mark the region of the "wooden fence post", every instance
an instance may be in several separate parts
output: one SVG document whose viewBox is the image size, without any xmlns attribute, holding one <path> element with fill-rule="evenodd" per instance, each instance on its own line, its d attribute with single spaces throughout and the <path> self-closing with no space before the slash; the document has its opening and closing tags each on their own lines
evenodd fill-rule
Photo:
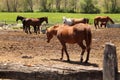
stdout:
<svg viewBox="0 0 120 80">
<path fill-rule="evenodd" d="M 118 74 L 118 66 L 117 59 L 116 48 L 114 44 L 110 43 L 106 43 L 104 53 L 103 66 L 103 80 L 118 80 L 117 76 Z"/>
</svg>

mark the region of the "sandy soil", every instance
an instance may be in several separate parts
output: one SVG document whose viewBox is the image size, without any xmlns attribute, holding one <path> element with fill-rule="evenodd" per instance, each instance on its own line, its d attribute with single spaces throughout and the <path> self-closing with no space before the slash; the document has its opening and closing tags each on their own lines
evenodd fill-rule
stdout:
<svg viewBox="0 0 120 80">
<path fill-rule="evenodd" d="M 21 30 L 0 30 L 0 63 L 17 63 L 29 66 L 41 64 L 40 65 L 54 66 L 52 65 L 60 66 L 60 65 L 68 67 L 71 66 L 80 66 L 84 67 L 86 65 L 79 65 L 81 48 L 78 45 L 74 44 L 67 44 L 69 55 L 70 55 L 71 63 L 66 62 L 66 55 L 64 55 L 64 60 L 62 61 L 59 60 L 61 56 L 61 46 L 59 42 L 56 37 L 53 38 L 50 43 L 47 43 L 46 40 L 46 36 L 45 34 L 41 34 L 37 35 L 33 33 L 34 34 L 26 34 Z M 117 51 L 118 63 L 119 71 L 120 69 L 120 29 L 116 28 L 112 29 L 96 29 L 98 30 L 92 29 L 93 38 L 92 41 L 92 49 L 90 54 L 90 58 L 89 62 L 91 65 L 92 66 L 100 68 L 102 68 L 103 56 L 104 49 L 106 41 L 107 42 L 111 42 L 115 44 Z M 85 55 L 84 55 L 85 57 L 87 56 Z"/>
</svg>

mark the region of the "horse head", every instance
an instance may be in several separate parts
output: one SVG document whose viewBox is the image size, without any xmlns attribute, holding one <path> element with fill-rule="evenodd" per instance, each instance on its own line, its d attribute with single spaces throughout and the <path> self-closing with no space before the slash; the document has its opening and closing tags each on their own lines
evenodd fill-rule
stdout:
<svg viewBox="0 0 120 80">
<path fill-rule="evenodd" d="M 38 18 L 41 23 L 45 21 L 47 25 L 48 23 L 48 17 L 40 17 L 42 18 Z"/>
<path fill-rule="evenodd" d="M 54 37 L 52 36 L 57 34 L 57 28 L 60 26 L 56 25 L 48 28 L 47 27 L 46 33 L 47 37 L 47 41 L 49 44 L 50 40 Z"/>
<path fill-rule="evenodd" d="M 48 17 L 44 17 L 45 20 L 48 25 Z"/>
<path fill-rule="evenodd" d="M 17 23 L 19 19 L 19 16 L 17 16 L 16 21 Z"/>
<path fill-rule="evenodd" d="M 20 20 L 22 21 L 22 20 L 26 18 L 18 15 L 16 19 L 17 23 L 19 19 Z"/>
<path fill-rule="evenodd" d="M 108 20 L 109 21 L 113 24 L 114 24 L 114 21 L 108 16 L 106 17 Z"/>
</svg>

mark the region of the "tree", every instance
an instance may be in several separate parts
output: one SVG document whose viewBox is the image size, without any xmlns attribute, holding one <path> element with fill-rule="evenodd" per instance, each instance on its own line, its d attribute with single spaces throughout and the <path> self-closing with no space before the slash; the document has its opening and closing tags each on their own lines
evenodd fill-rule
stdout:
<svg viewBox="0 0 120 80">
<path fill-rule="evenodd" d="M 60 8 L 60 4 L 61 0 L 56 0 L 56 10 L 58 10 L 59 12 Z"/>
<path fill-rule="evenodd" d="M 100 13 L 100 9 L 99 9 L 96 7 L 94 5 L 92 1 L 93 0 L 84 0 L 81 4 L 81 12 L 86 13 Z"/>
<path fill-rule="evenodd" d="M 6 7 L 8 12 L 12 11 L 10 9 L 10 4 L 9 0 L 6 0 Z"/>
<path fill-rule="evenodd" d="M 24 8 L 24 11 L 27 12 L 33 12 L 33 1 L 31 0 L 24 0 L 24 6 L 23 4 Z"/>
<path fill-rule="evenodd" d="M 13 0 L 12 7 L 14 12 L 17 12 L 18 2 L 18 0 Z"/>
<path fill-rule="evenodd" d="M 46 11 L 47 10 L 46 5 L 47 4 L 47 0 L 40 0 L 40 11 Z"/>
<path fill-rule="evenodd" d="M 111 4 L 112 2 L 111 7 L 111 12 L 114 13 L 117 11 L 117 4 L 116 0 L 111 0 Z"/>
</svg>

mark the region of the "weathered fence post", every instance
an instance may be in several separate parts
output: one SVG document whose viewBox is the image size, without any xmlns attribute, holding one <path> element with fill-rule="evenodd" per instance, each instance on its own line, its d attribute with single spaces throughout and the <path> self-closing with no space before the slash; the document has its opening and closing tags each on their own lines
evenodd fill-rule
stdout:
<svg viewBox="0 0 120 80">
<path fill-rule="evenodd" d="M 110 43 L 106 43 L 104 53 L 103 67 L 103 80 L 118 80 L 117 76 L 118 74 L 118 65 L 117 61 L 116 48 L 114 45 L 115 44 Z"/>
</svg>

